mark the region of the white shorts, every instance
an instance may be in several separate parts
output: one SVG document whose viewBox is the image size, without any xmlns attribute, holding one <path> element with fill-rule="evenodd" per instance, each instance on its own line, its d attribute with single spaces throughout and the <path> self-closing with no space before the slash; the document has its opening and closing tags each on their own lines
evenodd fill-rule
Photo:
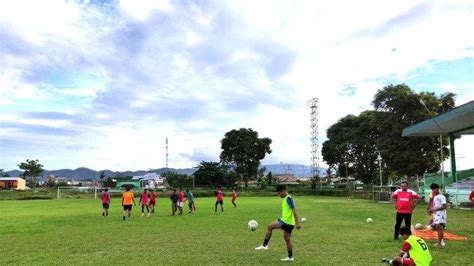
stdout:
<svg viewBox="0 0 474 266">
<path fill-rule="evenodd" d="M 434 214 L 433 217 L 433 224 L 446 224 L 446 215 L 442 214 Z"/>
<path fill-rule="evenodd" d="M 178 207 L 183 207 L 183 202 L 179 202 L 177 203 Z"/>
</svg>

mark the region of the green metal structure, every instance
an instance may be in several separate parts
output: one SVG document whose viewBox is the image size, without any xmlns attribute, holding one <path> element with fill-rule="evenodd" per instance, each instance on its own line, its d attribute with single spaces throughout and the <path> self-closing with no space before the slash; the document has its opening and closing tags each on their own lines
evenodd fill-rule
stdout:
<svg viewBox="0 0 474 266">
<path fill-rule="evenodd" d="M 457 180 L 456 161 L 455 150 L 455 138 L 464 135 L 474 135 L 474 100 L 452 109 L 436 116 L 431 117 L 404 129 L 402 133 L 402 137 L 427 136 L 439 136 L 448 137 L 449 139 L 451 167 L 451 176 L 450 178 L 452 181 Z"/>
</svg>

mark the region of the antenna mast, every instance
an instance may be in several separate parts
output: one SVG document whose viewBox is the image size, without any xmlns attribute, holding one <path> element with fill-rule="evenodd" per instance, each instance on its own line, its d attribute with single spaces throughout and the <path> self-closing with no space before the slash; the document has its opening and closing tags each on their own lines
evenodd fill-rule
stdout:
<svg viewBox="0 0 474 266">
<path fill-rule="evenodd" d="M 311 139 L 311 170 L 312 178 L 313 178 L 318 175 L 319 175 L 319 151 L 318 128 L 318 98 L 313 98 L 309 100 L 310 114 Z"/>
</svg>

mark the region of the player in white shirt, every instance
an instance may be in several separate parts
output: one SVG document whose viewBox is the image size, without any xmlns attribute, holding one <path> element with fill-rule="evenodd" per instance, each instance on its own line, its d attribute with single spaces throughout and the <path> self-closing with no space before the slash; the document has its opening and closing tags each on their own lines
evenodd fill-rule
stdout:
<svg viewBox="0 0 474 266">
<path fill-rule="evenodd" d="M 433 192 L 434 197 L 433 200 L 433 205 L 431 209 L 433 216 L 433 223 L 438 233 L 438 242 L 434 246 L 441 247 L 446 245 L 443 239 L 444 235 L 444 226 L 446 225 L 447 217 L 447 204 L 446 197 L 439 191 L 440 185 L 434 183 L 429 186 Z"/>
</svg>

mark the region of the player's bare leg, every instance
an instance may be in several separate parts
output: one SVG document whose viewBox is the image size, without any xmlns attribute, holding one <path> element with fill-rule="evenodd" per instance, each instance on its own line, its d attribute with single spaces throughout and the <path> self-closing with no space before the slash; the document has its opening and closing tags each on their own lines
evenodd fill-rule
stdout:
<svg viewBox="0 0 474 266">
<path fill-rule="evenodd" d="M 275 221 L 273 222 L 267 226 L 267 230 L 264 241 L 262 245 L 254 249 L 259 250 L 264 250 L 268 249 L 268 244 L 270 239 L 272 235 L 272 231 L 275 229 L 279 229 L 280 227 L 280 226 L 278 222 L 279 221 Z"/>
<path fill-rule="evenodd" d="M 283 236 L 286 243 L 288 255 L 288 257 L 284 259 L 281 260 L 283 261 L 293 261 L 293 255 L 292 250 L 293 250 L 292 246 L 291 237 L 291 233 L 284 231 L 284 232 Z"/>
</svg>

